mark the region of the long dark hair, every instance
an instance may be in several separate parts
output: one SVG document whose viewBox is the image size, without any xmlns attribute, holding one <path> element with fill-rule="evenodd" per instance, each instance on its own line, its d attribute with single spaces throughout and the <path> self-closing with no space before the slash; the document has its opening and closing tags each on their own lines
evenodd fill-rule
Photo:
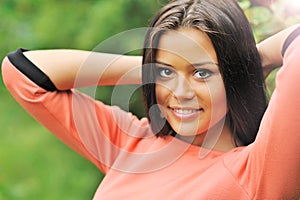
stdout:
<svg viewBox="0 0 300 200">
<path fill-rule="evenodd" d="M 256 137 L 260 122 L 267 105 L 264 80 L 260 58 L 251 28 L 248 21 L 243 12 L 235 0 L 175 0 L 164 6 L 154 18 L 146 35 L 143 53 L 143 65 L 142 70 L 143 92 L 147 115 L 153 130 L 159 136 L 163 136 L 171 134 L 175 134 L 168 122 L 161 123 L 160 112 L 156 105 L 155 84 L 156 78 L 154 66 L 157 48 L 161 35 L 168 30 L 175 30 L 181 27 L 193 27 L 205 32 L 209 36 L 217 54 L 220 72 L 222 76 L 226 91 L 227 99 L 228 112 L 226 116 L 226 120 L 231 130 L 236 145 L 247 145 L 253 142 Z"/>
</svg>

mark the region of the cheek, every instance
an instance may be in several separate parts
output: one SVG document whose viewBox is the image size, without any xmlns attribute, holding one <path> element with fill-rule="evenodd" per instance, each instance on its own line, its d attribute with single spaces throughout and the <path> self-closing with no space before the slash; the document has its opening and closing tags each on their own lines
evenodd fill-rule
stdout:
<svg viewBox="0 0 300 200">
<path fill-rule="evenodd" d="M 162 84 L 156 83 L 155 89 L 156 91 L 156 98 L 157 104 L 161 105 L 165 105 L 163 104 L 167 102 L 166 101 L 168 98 L 170 94 L 170 90 L 168 89 L 164 86 Z"/>
<path fill-rule="evenodd" d="M 223 83 L 219 83 L 209 88 L 210 98 L 210 107 L 211 117 L 212 121 L 217 121 L 224 117 L 226 114 L 228 110 L 227 106 L 227 102 L 226 93 Z"/>
</svg>

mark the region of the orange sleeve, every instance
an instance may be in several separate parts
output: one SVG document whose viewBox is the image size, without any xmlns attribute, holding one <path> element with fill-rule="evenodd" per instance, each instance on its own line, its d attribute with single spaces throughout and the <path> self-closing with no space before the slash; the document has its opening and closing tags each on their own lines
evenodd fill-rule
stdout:
<svg viewBox="0 0 300 200">
<path fill-rule="evenodd" d="M 149 132 L 148 128 L 142 129 L 139 127 L 148 125 L 145 120 L 139 120 L 131 114 L 121 110 L 117 107 L 106 106 L 101 102 L 97 101 L 90 97 L 75 90 L 63 91 L 47 91 L 37 85 L 15 67 L 6 56 L 2 64 L 2 70 L 3 80 L 6 86 L 17 102 L 37 120 L 67 145 L 96 165 L 102 172 L 106 173 L 114 163 L 121 149 L 125 146 L 129 149 L 135 145 L 137 139 L 134 137 L 128 137 L 134 134 L 144 134 L 141 132 Z"/>
<path fill-rule="evenodd" d="M 283 61 L 283 66 L 278 73 L 276 79 L 276 88 L 272 96 L 268 107 L 263 117 L 257 137 L 254 143 L 244 148 L 240 154 L 233 158 L 225 159 L 225 163 L 229 169 L 240 182 L 240 183 L 251 195 L 253 199 L 298 199 L 300 195 L 300 104 L 300 37 L 297 37 L 287 49 Z"/>
</svg>

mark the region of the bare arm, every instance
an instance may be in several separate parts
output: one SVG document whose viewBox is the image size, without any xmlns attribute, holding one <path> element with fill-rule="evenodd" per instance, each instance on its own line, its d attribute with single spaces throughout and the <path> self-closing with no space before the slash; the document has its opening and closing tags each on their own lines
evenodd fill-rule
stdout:
<svg viewBox="0 0 300 200">
<path fill-rule="evenodd" d="M 299 24 L 288 28 L 282 31 L 263 41 L 258 44 L 257 47 L 260 54 L 262 60 L 262 64 L 265 78 L 275 69 L 281 66 L 282 66 L 282 58 L 281 51 L 284 43 L 287 38 L 294 30 L 300 26 Z"/>
<path fill-rule="evenodd" d="M 127 56 L 111 54 L 93 52 L 78 50 L 36 50 L 34 51 L 28 51 L 24 53 L 25 56 L 47 75 L 56 87 L 60 90 L 65 90 L 77 87 L 84 87 L 94 85 L 104 85 L 127 84 L 141 84 L 141 68 L 142 58 L 139 56 Z"/>
</svg>

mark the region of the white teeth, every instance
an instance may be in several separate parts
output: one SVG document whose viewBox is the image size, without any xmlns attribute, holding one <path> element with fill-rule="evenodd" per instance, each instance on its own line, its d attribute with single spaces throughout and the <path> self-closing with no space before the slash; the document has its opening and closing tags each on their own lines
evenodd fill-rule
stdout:
<svg viewBox="0 0 300 200">
<path fill-rule="evenodd" d="M 178 109 L 174 109 L 174 111 L 180 114 L 190 114 L 195 112 L 195 110 L 186 110 Z"/>
</svg>

